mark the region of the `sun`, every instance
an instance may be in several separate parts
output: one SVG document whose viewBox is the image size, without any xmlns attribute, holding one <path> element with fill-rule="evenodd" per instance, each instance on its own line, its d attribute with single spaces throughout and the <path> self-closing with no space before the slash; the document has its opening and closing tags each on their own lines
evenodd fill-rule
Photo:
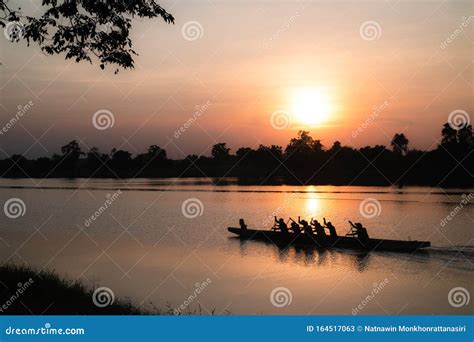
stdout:
<svg viewBox="0 0 474 342">
<path fill-rule="evenodd" d="M 331 112 L 331 108 L 329 100 L 323 89 L 316 87 L 303 87 L 295 90 L 292 97 L 291 108 L 292 115 L 294 116 L 295 120 L 305 125 L 314 126 L 323 123 L 328 119 Z"/>
</svg>

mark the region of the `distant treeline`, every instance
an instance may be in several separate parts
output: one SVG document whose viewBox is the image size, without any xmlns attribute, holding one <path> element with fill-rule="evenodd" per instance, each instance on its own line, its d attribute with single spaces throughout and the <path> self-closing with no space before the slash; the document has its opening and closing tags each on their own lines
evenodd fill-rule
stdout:
<svg viewBox="0 0 474 342">
<path fill-rule="evenodd" d="M 409 142 L 403 133 L 395 134 L 390 144 L 390 149 L 382 145 L 357 149 L 345 146 L 336 140 L 330 148 L 325 148 L 319 140 L 315 139 L 306 131 L 301 131 L 284 147 L 275 145 L 267 146 L 261 145 L 256 149 L 241 147 L 233 154 L 224 142 L 213 145 L 211 156 L 188 155 L 185 159 L 175 160 L 168 158 L 165 150 L 156 145 L 151 145 L 145 153 L 134 156 L 128 151 L 113 149 L 111 153 L 102 153 L 95 147 L 85 153 L 75 140 L 61 147 L 61 154 L 30 160 L 20 155 L 14 155 L 7 159 L 0 160 L 0 171 L 3 177 L 20 178 L 31 177 L 46 178 L 61 178 L 90 177 L 100 178 L 161 177 L 238 177 L 242 183 L 269 184 L 323 184 L 346 185 L 424 185 L 450 187 L 458 186 L 465 187 L 474 186 L 474 139 L 471 125 L 455 128 L 446 123 L 441 130 L 442 138 L 436 149 L 429 151 L 422 151 L 409 148 Z"/>
</svg>

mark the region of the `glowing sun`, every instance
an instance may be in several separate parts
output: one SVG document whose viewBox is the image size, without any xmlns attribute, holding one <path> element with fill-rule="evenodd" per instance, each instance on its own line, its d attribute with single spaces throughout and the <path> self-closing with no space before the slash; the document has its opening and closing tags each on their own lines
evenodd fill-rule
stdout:
<svg viewBox="0 0 474 342">
<path fill-rule="evenodd" d="M 305 88 L 300 88 L 294 91 L 291 104 L 291 111 L 296 121 L 297 121 L 305 125 L 312 126 L 320 124 L 327 120 L 331 112 L 331 108 L 329 100 L 327 96 L 321 88 L 313 87 L 303 87 Z"/>
</svg>

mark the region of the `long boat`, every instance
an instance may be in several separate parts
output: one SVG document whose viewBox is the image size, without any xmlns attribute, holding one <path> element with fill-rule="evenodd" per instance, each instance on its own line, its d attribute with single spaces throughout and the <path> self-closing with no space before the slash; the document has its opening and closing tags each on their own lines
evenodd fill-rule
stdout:
<svg viewBox="0 0 474 342">
<path fill-rule="evenodd" d="M 429 241 L 406 241 L 398 240 L 378 239 L 370 238 L 368 242 L 363 242 L 356 237 L 343 236 L 339 236 L 335 238 L 327 237 L 319 237 L 312 235 L 308 235 L 304 233 L 296 234 L 292 233 L 284 234 L 278 231 L 270 230 L 264 230 L 244 229 L 233 227 L 228 227 L 228 231 L 237 235 L 242 239 L 259 240 L 273 243 L 284 247 L 292 245 L 301 246 L 310 246 L 316 248 L 335 248 L 352 249 L 368 251 L 376 250 L 381 251 L 406 252 L 415 252 L 431 246 Z"/>
</svg>

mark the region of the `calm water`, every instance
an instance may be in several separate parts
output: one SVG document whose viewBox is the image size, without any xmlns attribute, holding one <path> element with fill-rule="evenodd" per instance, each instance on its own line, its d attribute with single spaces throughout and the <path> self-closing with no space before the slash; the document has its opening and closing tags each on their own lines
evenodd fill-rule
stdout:
<svg viewBox="0 0 474 342">
<path fill-rule="evenodd" d="M 463 287 L 473 295 L 474 255 L 473 225 L 474 207 L 461 201 L 473 190 L 422 188 L 343 187 L 323 186 L 238 186 L 231 178 L 225 186 L 216 186 L 208 179 L 119 181 L 115 180 L 20 180 L 0 179 L 0 202 L 4 203 L 11 198 L 20 198 L 27 206 L 24 215 L 14 219 L 1 215 L 0 246 L 0 260 L 27 263 L 39 268 L 49 268 L 72 279 L 80 278 L 89 285 L 107 286 L 119 297 L 129 297 L 138 305 L 177 308 L 195 293 L 196 284 L 201 284 L 209 278 L 210 282 L 189 304 L 190 311 L 201 309 L 203 313 L 233 314 L 352 314 L 359 304 L 358 314 L 467 314 L 473 312 L 473 301 L 456 309 L 448 301 L 448 292 L 455 287 Z M 431 240 L 433 247 L 426 253 L 413 255 L 377 252 L 366 254 L 342 250 L 314 251 L 297 249 L 281 250 L 272 245 L 259 242 L 242 242 L 228 234 L 226 227 L 237 225 L 239 218 L 245 218 L 249 226 L 258 228 L 271 227 L 273 214 L 284 217 L 329 218 L 341 235 L 348 231 L 347 219 L 364 223 L 373 237 L 409 240 Z M 181 207 L 188 199 L 192 199 L 185 217 Z M 369 204 L 367 211 L 361 213 L 360 204 L 367 199 Z M 270 297 L 275 288 L 284 288 L 278 296 Z M 108 198 L 111 203 L 105 210 L 100 209 Z M 451 213 L 453 218 L 445 224 L 441 221 Z"/>
</svg>

